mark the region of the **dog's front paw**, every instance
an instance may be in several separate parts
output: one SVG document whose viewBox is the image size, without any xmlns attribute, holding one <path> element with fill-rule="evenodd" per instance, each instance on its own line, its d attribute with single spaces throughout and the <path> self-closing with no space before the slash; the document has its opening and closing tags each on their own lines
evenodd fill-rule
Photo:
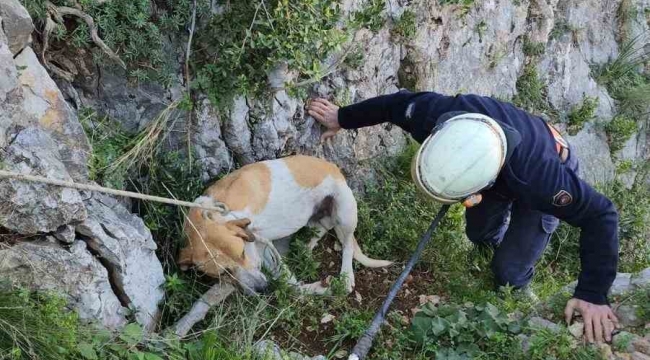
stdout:
<svg viewBox="0 0 650 360">
<path fill-rule="evenodd" d="M 326 295 L 330 293 L 330 288 L 327 286 L 322 283 L 324 282 L 319 281 L 309 284 L 300 285 L 299 288 L 302 293 L 316 295 Z"/>
</svg>

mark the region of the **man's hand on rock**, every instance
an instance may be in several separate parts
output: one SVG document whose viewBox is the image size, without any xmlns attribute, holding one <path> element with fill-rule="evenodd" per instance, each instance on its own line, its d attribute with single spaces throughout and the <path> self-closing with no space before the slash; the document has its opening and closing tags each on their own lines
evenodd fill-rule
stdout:
<svg viewBox="0 0 650 360">
<path fill-rule="evenodd" d="M 341 128 L 341 127 L 338 121 L 338 111 L 339 107 L 324 99 L 319 98 L 311 100 L 307 107 L 308 113 L 313 117 L 327 129 L 321 136 L 321 142 L 326 140 L 336 135 L 336 134 Z"/>
<path fill-rule="evenodd" d="M 572 298 L 567 303 L 565 310 L 565 318 L 568 327 L 576 309 L 581 315 L 584 322 L 584 334 L 587 341 L 591 343 L 596 342 L 601 343 L 604 341 L 610 342 L 612 337 L 612 333 L 618 326 L 618 320 L 611 309 L 608 305 L 597 305 L 576 298 Z"/>
</svg>

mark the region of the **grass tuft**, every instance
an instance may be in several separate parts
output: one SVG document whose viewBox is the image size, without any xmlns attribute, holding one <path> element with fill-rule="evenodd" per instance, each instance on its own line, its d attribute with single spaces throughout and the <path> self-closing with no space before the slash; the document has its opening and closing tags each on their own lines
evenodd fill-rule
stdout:
<svg viewBox="0 0 650 360">
<path fill-rule="evenodd" d="M 575 135 L 583 128 L 584 124 L 594 119 L 599 103 L 598 98 L 588 97 L 584 96 L 582 104 L 573 108 L 568 115 L 568 126 L 567 130 L 570 135 Z"/>
</svg>

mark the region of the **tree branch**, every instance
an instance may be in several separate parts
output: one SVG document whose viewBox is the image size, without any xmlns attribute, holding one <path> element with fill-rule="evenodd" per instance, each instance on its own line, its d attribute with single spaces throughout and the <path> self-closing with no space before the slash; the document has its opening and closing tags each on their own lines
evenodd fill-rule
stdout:
<svg viewBox="0 0 650 360">
<path fill-rule="evenodd" d="M 103 41 L 99 36 L 97 27 L 92 17 L 86 13 L 80 10 L 74 8 L 62 6 L 57 6 L 48 1 L 46 3 L 48 11 L 57 22 L 63 23 L 62 16 L 68 15 L 78 17 L 85 21 L 89 28 L 91 37 L 93 41 L 99 48 L 124 69 L 126 69 L 126 65 L 117 54 L 112 51 Z"/>
</svg>

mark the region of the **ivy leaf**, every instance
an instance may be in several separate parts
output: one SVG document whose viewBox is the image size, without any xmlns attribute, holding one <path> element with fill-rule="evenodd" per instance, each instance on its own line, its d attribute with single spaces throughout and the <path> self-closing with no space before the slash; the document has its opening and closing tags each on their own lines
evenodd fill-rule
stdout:
<svg viewBox="0 0 650 360">
<path fill-rule="evenodd" d="M 97 354 L 94 349 L 92 345 L 93 344 L 85 343 L 80 343 L 77 345 L 77 349 L 81 356 L 85 359 L 92 360 L 96 360 L 98 359 Z"/>
<path fill-rule="evenodd" d="M 431 330 L 433 334 L 437 336 L 443 333 L 447 330 L 449 329 L 449 322 L 442 318 L 438 317 L 437 317 L 431 320 Z"/>
</svg>

